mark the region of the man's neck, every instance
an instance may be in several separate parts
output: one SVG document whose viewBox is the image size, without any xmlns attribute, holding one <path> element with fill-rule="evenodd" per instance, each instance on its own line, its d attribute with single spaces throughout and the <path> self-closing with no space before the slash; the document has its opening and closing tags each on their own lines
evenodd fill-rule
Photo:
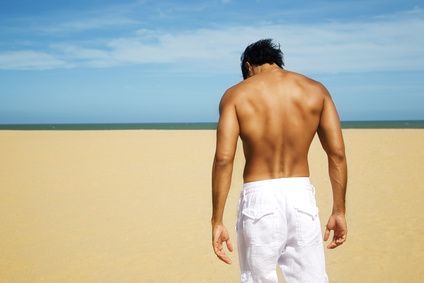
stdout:
<svg viewBox="0 0 424 283">
<path fill-rule="evenodd" d="M 280 67 L 274 63 L 272 64 L 267 63 L 262 65 L 256 66 L 255 66 L 251 69 L 253 69 L 253 75 L 260 74 L 258 73 L 263 73 L 273 71 L 277 69 L 280 69 Z"/>
</svg>

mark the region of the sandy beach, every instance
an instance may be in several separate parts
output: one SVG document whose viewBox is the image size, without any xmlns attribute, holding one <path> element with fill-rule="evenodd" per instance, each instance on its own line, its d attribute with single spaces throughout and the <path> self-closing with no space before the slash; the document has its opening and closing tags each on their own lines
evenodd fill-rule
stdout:
<svg viewBox="0 0 424 283">
<path fill-rule="evenodd" d="M 211 212 L 211 168 L 215 143 L 215 130 L 124 130 L 102 131 L 22 131 L 2 130 L 0 136 L 0 282 L 16 283 L 29 282 L 100 282 L 104 283 L 129 282 L 202 282 L 233 283 L 239 280 L 237 249 L 231 254 L 233 265 L 227 265 L 217 260 L 211 248 L 210 220 Z M 327 269 L 331 282 L 351 283 L 364 282 L 424 282 L 424 183 L 421 179 L 424 171 L 424 129 L 377 130 L 373 129 L 343 129 L 346 146 L 349 172 L 347 199 L 348 238 L 345 244 L 334 250 L 326 250 Z M 315 184 L 322 228 L 326 223 L 333 204 L 325 154 L 316 136 L 309 154 L 311 178 Z M 224 221 L 231 234 L 232 240 L 236 244 L 235 223 L 237 202 L 242 182 L 243 157 L 239 141 L 232 186 L 227 202 Z"/>
</svg>

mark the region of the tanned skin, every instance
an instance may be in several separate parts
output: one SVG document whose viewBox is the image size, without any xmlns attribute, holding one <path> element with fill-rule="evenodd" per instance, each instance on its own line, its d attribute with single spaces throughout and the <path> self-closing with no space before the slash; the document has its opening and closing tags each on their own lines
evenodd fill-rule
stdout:
<svg viewBox="0 0 424 283">
<path fill-rule="evenodd" d="M 318 82 L 299 74 L 285 70 L 274 64 L 265 64 L 258 66 L 252 66 L 248 63 L 249 77 L 226 91 L 221 100 L 219 108 L 220 114 L 217 130 L 216 150 L 212 170 L 212 197 L 213 211 L 211 219 L 212 229 L 212 244 L 215 254 L 225 263 L 230 264 L 231 260 L 222 249 L 225 241 L 228 251 L 233 252 L 233 247 L 227 230 L 223 223 L 224 208 L 230 187 L 234 160 L 238 138 L 241 138 L 246 161 L 242 179 L 247 182 L 286 177 L 309 177 L 308 151 L 316 132 L 328 157 L 328 166 L 333 196 L 333 209 L 325 228 L 324 241 L 329 239 L 330 233 L 333 229 L 333 238 L 326 248 L 333 249 L 345 242 L 347 234 L 347 226 L 345 216 L 345 199 L 347 180 L 347 167 L 344 143 L 338 113 L 330 95 L 326 88 Z"/>
</svg>

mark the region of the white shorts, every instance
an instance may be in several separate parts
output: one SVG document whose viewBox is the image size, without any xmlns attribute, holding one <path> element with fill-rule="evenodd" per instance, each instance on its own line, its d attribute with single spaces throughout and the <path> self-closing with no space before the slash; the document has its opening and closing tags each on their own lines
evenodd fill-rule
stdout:
<svg viewBox="0 0 424 283">
<path fill-rule="evenodd" d="M 274 283 L 278 282 L 276 266 L 280 267 L 286 283 L 328 283 L 328 278 L 325 267 L 325 261 L 322 234 L 318 208 L 316 204 L 315 189 L 308 177 L 291 177 L 287 178 L 272 179 L 245 183 L 241 192 L 237 209 L 238 214 L 236 226 L 240 269 L 242 283 Z"/>
</svg>

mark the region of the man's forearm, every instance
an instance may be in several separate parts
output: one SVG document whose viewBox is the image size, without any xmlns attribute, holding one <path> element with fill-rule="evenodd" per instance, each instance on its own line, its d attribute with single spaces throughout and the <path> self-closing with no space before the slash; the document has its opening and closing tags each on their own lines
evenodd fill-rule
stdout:
<svg viewBox="0 0 424 283">
<path fill-rule="evenodd" d="M 213 223 L 223 223 L 223 218 L 224 209 L 230 186 L 233 167 L 233 161 L 219 161 L 215 159 L 213 164 L 212 175 L 212 201 L 213 209 L 211 221 Z"/>
<path fill-rule="evenodd" d="M 331 155 L 328 159 L 329 170 L 329 174 L 332 188 L 333 196 L 333 213 L 346 213 L 345 201 L 347 181 L 347 164 L 345 156 L 331 157 Z"/>
</svg>

